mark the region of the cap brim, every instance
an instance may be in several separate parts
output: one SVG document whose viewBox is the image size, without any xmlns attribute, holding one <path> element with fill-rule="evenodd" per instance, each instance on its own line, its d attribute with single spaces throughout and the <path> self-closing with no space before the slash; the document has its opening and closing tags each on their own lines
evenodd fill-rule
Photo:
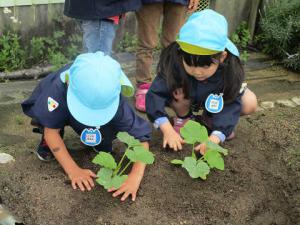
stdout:
<svg viewBox="0 0 300 225">
<path fill-rule="evenodd" d="M 108 107 L 101 109 L 94 110 L 92 109 L 87 107 L 80 102 L 71 89 L 68 88 L 67 95 L 67 102 L 68 108 L 73 117 L 79 122 L 85 125 L 94 127 L 98 127 L 108 123 L 115 115 L 118 109 L 119 103 L 120 98 L 119 97 L 114 100 Z"/>
<path fill-rule="evenodd" d="M 234 44 L 230 39 L 227 39 L 227 42 L 225 48 L 229 51 L 234 55 L 238 57 L 239 57 L 239 52 L 237 48 Z"/>
<path fill-rule="evenodd" d="M 120 79 L 121 87 L 121 91 L 124 96 L 129 97 L 133 96 L 134 92 L 134 88 L 132 84 L 128 78 L 123 72 L 121 69 L 121 75 Z"/>
</svg>

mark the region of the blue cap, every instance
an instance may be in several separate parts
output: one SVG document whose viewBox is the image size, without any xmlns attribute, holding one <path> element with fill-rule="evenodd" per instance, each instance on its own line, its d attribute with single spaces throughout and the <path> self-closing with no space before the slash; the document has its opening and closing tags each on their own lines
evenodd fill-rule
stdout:
<svg viewBox="0 0 300 225">
<path fill-rule="evenodd" d="M 81 123 L 90 126 L 98 127 L 107 123 L 113 118 L 117 111 L 119 104 L 121 90 L 124 95 L 129 96 L 133 95 L 134 91 L 133 87 L 131 83 L 123 72 L 119 63 L 107 55 L 102 52 L 97 52 L 95 53 L 87 53 L 79 55 L 69 69 L 61 73 L 60 77 L 63 82 L 68 81 L 67 100 L 68 109 L 74 118 Z"/>
<path fill-rule="evenodd" d="M 188 53 L 198 55 L 212 55 L 225 50 L 225 48 L 229 51 L 235 56 L 239 56 L 239 52 L 236 46 L 229 40 L 228 35 L 228 25 L 225 17 L 211 9 L 206 9 L 199 12 L 194 13 L 189 17 L 187 21 L 182 27 L 179 32 L 179 36 L 177 40 L 176 40 L 180 46 L 182 50 Z"/>
</svg>

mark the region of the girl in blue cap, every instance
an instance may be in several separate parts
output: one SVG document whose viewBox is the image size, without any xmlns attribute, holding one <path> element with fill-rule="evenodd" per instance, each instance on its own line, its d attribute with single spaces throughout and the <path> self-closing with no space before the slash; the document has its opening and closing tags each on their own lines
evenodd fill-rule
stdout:
<svg viewBox="0 0 300 225">
<path fill-rule="evenodd" d="M 157 71 L 158 74 L 152 84 L 146 98 L 146 112 L 151 122 L 154 122 L 154 126 L 161 129 L 163 136 L 163 147 L 168 146 L 176 151 L 182 149 L 183 140 L 179 134 L 179 130 L 187 121 L 193 117 L 193 112 L 198 112 L 201 108 L 204 112 L 200 120 L 206 125 L 210 132 L 209 139 L 218 144 L 234 137 L 233 130 L 237 123 L 241 114 L 249 114 L 255 111 L 257 106 L 257 100 L 255 94 L 245 87 L 243 83 L 244 77 L 244 71 L 239 58 L 239 53 L 236 47 L 227 37 L 227 21 L 223 16 L 212 10 L 208 9 L 192 14 L 180 30 L 178 39 L 164 50 L 161 55 Z M 166 106 L 170 107 L 175 111 L 176 115 L 172 126 L 165 110 Z M 195 148 L 204 154 L 206 146 L 200 145 Z"/>
<path fill-rule="evenodd" d="M 43 134 L 42 140 L 37 149 L 36 153 L 39 159 L 46 161 L 56 158 L 69 177 L 73 188 L 78 188 L 82 191 L 89 190 L 94 186 L 95 173 L 90 170 L 79 167 L 70 155 L 62 138 L 64 127 L 68 125 L 72 127 L 80 136 L 81 141 L 86 145 L 91 146 L 97 151 L 112 151 L 112 142 L 115 138 L 118 131 L 125 131 L 142 142 L 145 147 L 148 148 L 148 141 L 150 140 L 151 128 L 148 122 L 136 115 L 134 111 L 129 105 L 123 95 L 132 95 L 134 91 L 130 82 L 122 71 L 119 63 L 101 52 L 80 54 L 71 66 L 69 65 L 54 73 L 50 74 L 40 82 L 28 99 L 22 103 L 24 113 L 35 120 Z M 111 189 L 114 197 L 122 194 L 122 202 L 131 194 L 133 202 L 134 200 L 145 170 L 145 165 L 137 161 L 133 166 L 128 178 L 118 190 Z"/>
</svg>

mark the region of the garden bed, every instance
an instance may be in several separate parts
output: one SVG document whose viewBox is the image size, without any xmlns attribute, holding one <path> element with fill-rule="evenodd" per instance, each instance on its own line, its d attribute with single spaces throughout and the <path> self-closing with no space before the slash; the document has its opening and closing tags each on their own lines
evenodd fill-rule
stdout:
<svg viewBox="0 0 300 225">
<path fill-rule="evenodd" d="M 73 190 L 57 162 L 45 163 L 38 160 L 34 153 L 34 149 L 39 139 L 38 135 L 32 133 L 29 124 L 29 119 L 22 115 L 19 105 L 0 106 L 0 152 L 5 152 L 14 156 L 16 160 L 14 164 L 0 165 L 0 195 L 5 205 L 27 225 L 54 225 L 61 224 L 65 225 L 110 224 L 166 224 L 241 225 L 245 224 L 278 225 L 294 225 L 300 223 L 300 171 L 299 134 L 300 108 L 285 108 L 279 107 L 269 110 L 261 111 L 250 117 L 242 118 L 237 128 L 237 138 L 225 145 L 230 151 L 229 155 L 225 158 L 225 171 L 219 171 L 213 170 L 206 181 L 191 179 L 183 169 L 174 166 L 169 162 L 175 158 L 182 158 L 190 153 L 190 149 L 186 148 L 181 152 L 177 153 L 166 151 L 161 148 L 162 137 L 158 131 L 154 131 L 151 149 L 156 156 L 156 162 L 147 168 L 136 202 L 127 201 L 122 203 L 117 199 L 113 198 L 99 185 L 91 191 L 83 193 Z M 72 131 L 68 129 L 65 140 L 78 164 L 95 170 L 99 168 L 91 163 L 95 153 L 81 145 L 79 139 Z M 116 150 L 122 148 L 121 143 L 116 143 Z"/>
</svg>

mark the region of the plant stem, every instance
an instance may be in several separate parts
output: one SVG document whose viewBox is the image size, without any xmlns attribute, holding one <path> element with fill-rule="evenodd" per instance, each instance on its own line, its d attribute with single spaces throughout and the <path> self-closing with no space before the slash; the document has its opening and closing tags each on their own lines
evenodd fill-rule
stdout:
<svg viewBox="0 0 300 225">
<path fill-rule="evenodd" d="M 126 153 L 128 149 L 129 148 L 127 148 L 124 153 L 122 157 L 117 166 L 117 167 L 113 173 L 113 176 L 115 176 L 119 171 L 122 165 L 124 158 L 125 160 Z"/>
<path fill-rule="evenodd" d="M 121 176 L 132 162 L 130 161 L 129 161 L 124 168 L 118 175 Z"/>
<path fill-rule="evenodd" d="M 195 160 L 196 158 L 196 154 L 195 156 L 194 148 L 195 144 L 193 142 L 192 152 L 192 156 Z"/>
</svg>

